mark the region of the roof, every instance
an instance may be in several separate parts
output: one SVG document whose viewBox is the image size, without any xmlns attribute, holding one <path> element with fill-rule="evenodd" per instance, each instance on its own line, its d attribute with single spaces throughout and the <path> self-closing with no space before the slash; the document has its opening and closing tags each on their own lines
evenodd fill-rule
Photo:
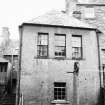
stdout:
<svg viewBox="0 0 105 105">
<path fill-rule="evenodd" d="M 73 17 L 69 16 L 65 13 L 60 11 L 53 10 L 41 16 L 35 18 L 27 22 L 22 23 L 25 24 L 23 23 L 34 24 L 39 24 L 48 25 L 52 25 L 53 27 L 53 25 L 57 26 L 61 26 L 74 27 L 83 28 L 87 28 L 96 29 L 96 28 L 82 21 L 80 21 L 80 20 Z"/>
</svg>

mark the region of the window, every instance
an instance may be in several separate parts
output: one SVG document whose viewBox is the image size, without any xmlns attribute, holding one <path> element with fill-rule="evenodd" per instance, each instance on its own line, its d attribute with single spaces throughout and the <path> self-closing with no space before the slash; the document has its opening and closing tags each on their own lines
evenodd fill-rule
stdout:
<svg viewBox="0 0 105 105">
<path fill-rule="evenodd" d="M 37 49 L 38 47 L 37 52 L 37 56 L 40 57 L 47 57 L 48 55 L 48 34 L 46 33 L 38 33 L 38 40 Z"/>
<path fill-rule="evenodd" d="M 105 58 L 105 49 L 101 49 L 102 55 L 101 55 L 104 60 Z"/>
<path fill-rule="evenodd" d="M 103 53 L 104 55 L 105 53 L 105 49 L 101 49 Z"/>
<path fill-rule="evenodd" d="M 62 34 L 55 34 L 55 57 L 65 57 L 66 55 L 66 35 Z"/>
<path fill-rule="evenodd" d="M 7 63 L 0 63 L 0 72 L 7 72 Z"/>
<path fill-rule="evenodd" d="M 76 35 L 72 35 L 72 58 L 75 59 L 81 59 L 82 57 L 82 36 L 77 35 L 79 36 Z"/>
<path fill-rule="evenodd" d="M 84 12 L 84 17 L 87 18 L 95 18 L 95 12 L 93 7 L 85 7 Z"/>
<path fill-rule="evenodd" d="M 54 100 L 66 100 L 66 83 L 64 82 L 55 82 L 54 85 Z"/>
</svg>

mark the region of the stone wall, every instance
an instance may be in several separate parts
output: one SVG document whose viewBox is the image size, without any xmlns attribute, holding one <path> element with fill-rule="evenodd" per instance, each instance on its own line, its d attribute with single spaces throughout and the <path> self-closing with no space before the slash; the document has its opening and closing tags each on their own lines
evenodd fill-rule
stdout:
<svg viewBox="0 0 105 105">
<path fill-rule="evenodd" d="M 81 12 L 81 16 L 80 20 L 90 24 L 94 26 L 99 30 L 102 32 L 97 36 L 99 36 L 99 40 L 100 54 L 100 61 L 101 65 L 100 66 L 102 72 L 103 70 L 102 71 L 103 67 L 103 64 L 105 64 L 105 1 L 103 0 L 79 0 L 75 2 L 72 2 L 69 0 L 69 2 L 67 3 L 75 5 L 73 9 L 69 7 L 66 6 L 66 8 L 69 8 L 69 11 L 75 11 L 73 10 L 79 11 Z M 85 10 L 87 7 L 94 8 L 94 13 L 95 17 L 93 18 L 85 18 L 85 12 L 86 14 Z M 103 73 L 101 72 L 102 73 L 101 76 L 103 76 Z M 103 81 L 103 80 L 104 79 L 100 80 Z M 103 82 L 102 85 L 103 87 Z"/>
<path fill-rule="evenodd" d="M 89 4 L 91 5 L 83 4 L 84 5 L 80 4 L 77 4 L 78 10 L 81 11 L 81 20 L 86 22 L 94 26 L 99 30 L 102 32 L 97 36 L 99 36 L 99 40 L 100 54 L 100 60 L 101 66 L 100 64 L 101 70 L 102 71 L 104 70 L 102 70 L 103 68 L 103 64 L 105 64 L 105 49 L 104 51 L 105 47 L 105 5 L 103 4 L 98 5 L 98 3 L 96 4 L 92 4 L 94 5 Z M 94 8 L 95 18 L 91 19 L 87 18 L 88 19 L 84 18 L 84 11 L 85 7 L 86 7 L 89 6 L 93 8 Z M 103 81 L 103 73 L 101 72 L 101 75 L 102 79 L 101 77 L 102 80 L 100 81 Z M 102 83 L 102 88 L 103 86 L 103 82 Z"/>
</svg>

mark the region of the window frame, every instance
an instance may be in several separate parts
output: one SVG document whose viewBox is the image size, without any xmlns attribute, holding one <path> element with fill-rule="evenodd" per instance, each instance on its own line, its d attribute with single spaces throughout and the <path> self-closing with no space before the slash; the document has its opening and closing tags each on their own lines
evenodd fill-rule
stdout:
<svg viewBox="0 0 105 105">
<path fill-rule="evenodd" d="M 102 48 L 101 50 L 104 54 L 105 53 L 105 49 Z"/>
<path fill-rule="evenodd" d="M 84 8 L 84 17 L 85 19 L 95 19 L 95 8 L 93 6 L 87 6 Z M 86 9 L 94 9 L 92 12 L 94 12 L 94 14 L 92 13 L 92 15 L 94 15 L 94 16 L 90 17 L 91 16 L 91 13 L 88 12 L 89 16 L 86 14 L 87 12 L 86 11 L 89 11 L 89 10 Z M 91 10 L 90 11 L 91 11 Z"/>
<path fill-rule="evenodd" d="M 66 58 L 66 39 L 66 34 L 61 34 L 55 33 L 55 36 L 53 37 L 60 36 L 58 37 L 63 36 L 65 37 L 65 46 L 61 46 L 57 46 L 56 43 L 55 44 L 54 48 L 55 46 L 54 54 L 55 58 L 59 58 L 57 59 L 62 58 Z M 63 47 L 64 47 L 64 53 L 65 55 L 63 56 L 61 56 L 55 55 L 56 51 L 56 48 L 59 47 L 57 48 L 61 47 L 60 48 Z M 55 39 L 55 38 L 54 37 L 54 39 Z"/>
<path fill-rule="evenodd" d="M 40 58 L 48 58 L 49 54 L 49 33 L 38 32 L 37 39 L 37 57 Z M 40 45 L 39 42 L 39 36 L 41 35 L 47 35 L 47 45 Z M 47 48 L 47 53 L 46 51 L 47 55 L 45 56 L 40 56 L 38 48 L 39 47 L 41 46 L 46 46 Z"/>
<path fill-rule="evenodd" d="M 53 92 L 53 95 L 54 95 L 54 100 L 58 101 L 57 100 L 61 100 L 62 101 L 62 100 L 65 100 L 66 101 L 67 100 L 67 85 L 66 82 L 54 82 L 54 92 Z M 61 89 L 60 93 L 61 95 L 59 96 L 59 94 L 55 94 L 55 89 Z M 65 95 L 64 95 L 64 98 L 63 98 L 61 93 L 62 93 L 62 89 L 66 90 L 64 92 L 66 92 L 64 93 Z M 59 86 L 59 87 L 56 87 L 55 84 L 57 84 L 57 85 L 62 85 L 63 84 L 64 86 L 61 87 Z M 57 91 L 57 93 L 60 91 Z M 57 97 L 55 98 L 55 97 Z M 57 99 L 56 99 L 57 98 Z M 60 98 L 60 99 L 59 99 Z"/>
<path fill-rule="evenodd" d="M 7 71 L 7 69 L 8 63 L 0 63 L 0 73 L 6 73 Z"/>
<path fill-rule="evenodd" d="M 103 48 L 101 49 L 102 59 L 104 59 L 105 57 L 105 48 Z"/>
<path fill-rule="evenodd" d="M 82 39 L 82 35 L 74 35 L 73 33 L 72 38 L 75 37 L 79 37 L 81 41 L 80 43 L 81 47 L 74 47 L 72 44 L 72 59 L 75 60 L 79 60 L 83 59 L 83 52 Z M 73 57 L 73 48 L 80 48 L 80 54 L 81 56 L 79 58 Z M 78 52 L 77 51 L 77 53 L 78 53 Z"/>
</svg>

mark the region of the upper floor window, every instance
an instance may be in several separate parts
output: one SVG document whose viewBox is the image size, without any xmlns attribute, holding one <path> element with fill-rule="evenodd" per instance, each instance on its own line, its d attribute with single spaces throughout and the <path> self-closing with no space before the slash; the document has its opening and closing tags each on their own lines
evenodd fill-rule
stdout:
<svg viewBox="0 0 105 105">
<path fill-rule="evenodd" d="M 82 57 L 82 36 L 78 35 L 72 35 L 72 58 L 75 59 L 81 59 Z"/>
<path fill-rule="evenodd" d="M 48 55 L 48 33 L 38 33 L 38 37 L 37 48 L 37 56 L 40 57 L 47 57 Z"/>
<path fill-rule="evenodd" d="M 55 34 L 55 57 L 65 57 L 66 55 L 66 35 L 64 34 Z"/>
<path fill-rule="evenodd" d="M 95 18 L 95 11 L 93 7 L 85 7 L 84 12 L 84 17 L 88 19 L 88 18 L 92 19 Z"/>
<path fill-rule="evenodd" d="M 55 82 L 54 85 L 54 100 L 66 100 L 66 83 L 64 82 Z"/>
</svg>

